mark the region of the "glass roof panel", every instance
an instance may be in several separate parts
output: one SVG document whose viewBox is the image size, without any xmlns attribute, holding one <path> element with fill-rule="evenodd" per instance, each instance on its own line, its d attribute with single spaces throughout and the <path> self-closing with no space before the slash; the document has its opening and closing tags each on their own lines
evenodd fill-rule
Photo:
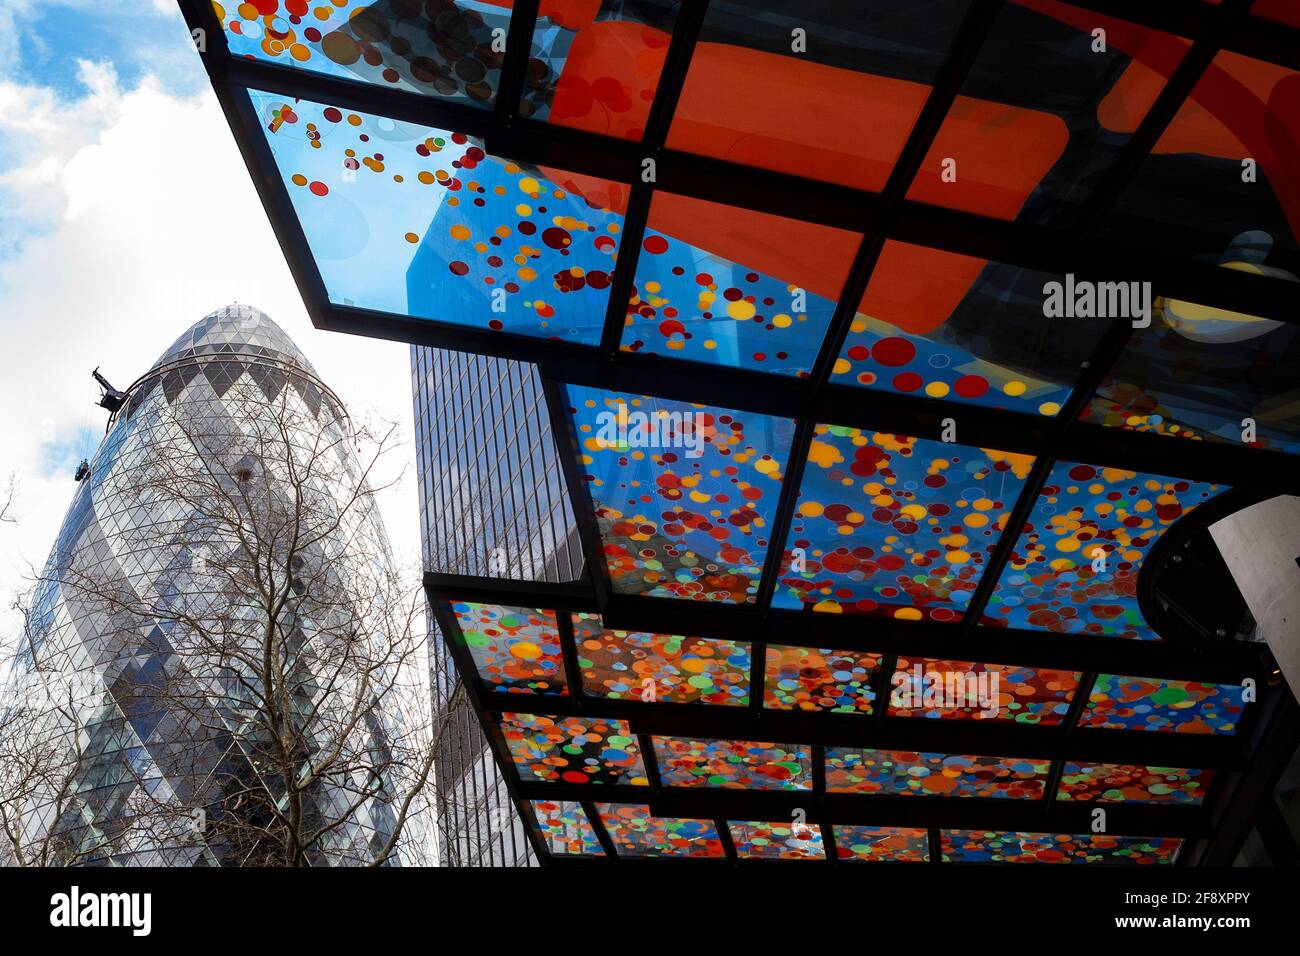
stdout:
<svg viewBox="0 0 1300 956">
<path fill-rule="evenodd" d="M 433 0 L 424 4 L 407 0 L 339 0 L 310 4 L 305 0 L 253 0 L 249 2 L 214 3 L 231 54 L 321 74 L 448 99 L 467 106 L 491 107 L 499 83 L 512 0 Z M 531 59 L 546 61 L 547 54 L 537 41 L 546 37 L 535 37 Z"/>
<path fill-rule="evenodd" d="M 642 138 L 671 39 L 679 4 L 670 0 L 638 0 L 630 5 L 616 0 L 595 0 L 575 3 L 564 0 L 542 0 L 535 28 L 532 53 L 525 74 L 525 88 L 519 110 L 519 115 L 589 132 L 637 141 Z"/>
<path fill-rule="evenodd" d="M 504 740 L 522 781 L 607 784 L 612 783 L 646 786 L 648 782 L 637 739 L 626 722 L 614 719 L 575 717 L 552 717 L 520 713 L 502 713 L 499 722 Z"/>
<path fill-rule="evenodd" d="M 1078 801 L 1112 803 L 1174 803 L 1192 805 L 1200 805 L 1215 774 L 1212 770 L 1170 768 L 1111 764 L 1089 764 L 1067 761 L 1064 766 L 1060 787 L 1055 798 L 1059 801 Z"/>
<path fill-rule="evenodd" d="M 1032 457 L 819 423 L 815 431 L 772 607 L 862 614 L 908 620 L 956 621 L 961 619 L 1031 467 Z"/>
<path fill-rule="evenodd" d="M 837 857 L 840 861 L 929 863 L 929 850 L 928 831 L 920 828 L 886 827 L 835 824 L 832 826 Z"/>
<path fill-rule="evenodd" d="M 1060 223 L 1071 219 L 1113 166 L 1189 47 L 1185 40 L 1054 0 L 1015 0 L 1002 8 L 908 193 L 908 198 L 1007 220 Z M 1094 37 L 1095 29 L 1105 30 L 1104 37 Z"/>
<path fill-rule="evenodd" d="M 496 690 L 525 694 L 568 696 L 568 686 L 554 611 L 456 601 L 451 605 L 481 681 Z"/>
<path fill-rule="evenodd" d="M 1141 615 L 1135 590 L 1142 560 L 1167 528 L 1222 489 L 1211 484 L 1060 461 L 1053 468 L 1018 543 L 991 596 L 987 616 L 1012 627 L 1150 640 L 1159 639 Z"/>
<path fill-rule="evenodd" d="M 1300 72 L 1228 51 L 1219 52 L 1118 200 L 1102 230 L 1102 236 L 1137 242 L 1158 242 L 1162 252 L 1288 278 L 1300 276 L 1300 163 L 1295 144 L 1300 141 L 1300 103 L 1294 95 Z"/>
<path fill-rule="evenodd" d="M 885 243 L 833 370 L 831 382 L 1051 417 L 1058 414 L 1107 329 L 1106 319 L 1047 318 L 1049 282 L 1063 283 L 1060 276 L 892 240 Z"/>
<path fill-rule="evenodd" d="M 670 148 L 875 191 L 881 190 L 928 96 L 933 80 L 969 3 L 965 0 L 917 0 L 901 6 L 892 0 L 861 0 L 855 3 L 801 3 L 797 9 L 777 9 L 767 0 L 739 0 L 723 4 L 710 4 L 667 139 Z"/>
<path fill-rule="evenodd" d="M 764 706 L 772 709 L 840 713 L 871 714 L 876 694 L 872 684 L 882 656 L 864 652 L 775 645 L 766 647 Z"/>
<path fill-rule="evenodd" d="M 817 824 L 805 824 L 728 821 L 728 826 L 738 860 L 825 860 L 825 851 L 821 829 Z"/>
<path fill-rule="evenodd" d="M 585 693 L 599 698 L 744 706 L 748 705 L 751 644 L 745 642 L 604 629 L 598 615 L 579 613 L 573 615 L 575 645 Z"/>
<path fill-rule="evenodd" d="M 827 747 L 825 757 L 826 792 L 874 794 L 1027 799 L 1041 799 L 1050 773 L 1051 761 L 853 748 Z"/>
<path fill-rule="evenodd" d="M 1078 727 L 1083 728 L 1228 735 L 1235 733 L 1245 707 L 1242 686 L 1099 674 L 1096 680 L 1086 708 L 1081 715 Z"/>
<path fill-rule="evenodd" d="M 790 375 L 806 374 L 813 366 L 862 236 L 838 229 L 668 193 L 654 193 L 621 345 L 623 351 L 642 352 Z"/>
<path fill-rule="evenodd" d="M 1182 301 L 1157 298 L 1151 325 L 1137 330 L 1093 397 L 1084 418 L 1104 425 L 1195 440 L 1238 443 L 1291 453 L 1300 452 L 1300 391 L 1292 371 L 1300 361 L 1300 326 Z"/>
<path fill-rule="evenodd" d="M 651 815 L 649 806 L 621 804 L 600 803 L 596 805 L 602 822 L 620 857 L 662 857 L 723 858 L 725 851 L 713 820 L 658 817 Z"/>
<path fill-rule="evenodd" d="M 942 830 L 942 861 L 958 863 L 1046 863 L 1166 865 L 1172 862 L 1182 840 L 1177 838 L 996 832 L 968 830 Z"/>
<path fill-rule="evenodd" d="M 1081 677 L 1081 673 L 1023 666 L 905 657 L 899 656 L 891 682 L 892 690 L 889 715 L 953 720 L 988 719 L 1040 725 L 1058 725 L 1064 721 Z"/>
<path fill-rule="evenodd" d="M 754 601 L 793 435 L 793 421 L 658 398 L 629 395 L 570 385 L 568 392 L 613 589 L 617 593 L 745 605 Z"/>
<path fill-rule="evenodd" d="M 539 801 L 533 800 L 531 806 L 541 832 L 551 854 L 558 856 L 605 856 L 604 850 L 582 805 L 573 801 Z"/>
<path fill-rule="evenodd" d="M 652 739 L 661 782 L 665 786 L 798 791 L 812 789 L 811 747 L 763 742 L 717 740 L 699 740 L 681 737 L 656 736 Z"/>
<path fill-rule="evenodd" d="M 486 154 L 480 145 L 460 134 L 250 90 L 253 105 L 331 302 L 459 325 L 593 345 L 599 344 L 619 234 L 627 186 L 553 169 L 527 167 Z"/>
</svg>

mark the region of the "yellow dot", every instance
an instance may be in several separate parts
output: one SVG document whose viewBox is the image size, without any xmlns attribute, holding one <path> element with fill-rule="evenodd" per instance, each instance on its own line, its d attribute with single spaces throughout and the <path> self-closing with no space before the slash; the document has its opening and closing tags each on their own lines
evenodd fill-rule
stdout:
<svg viewBox="0 0 1300 956">
<path fill-rule="evenodd" d="M 1023 395 L 1027 389 L 1026 383 L 1016 380 L 1007 382 L 1003 387 L 1003 390 L 1006 395 L 1013 397 Z"/>
<path fill-rule="evenodd" d="M 541 648 L 535 643 L 525 641 L 516 643 L 509 649 L 512 656 L 525 660 L 534 660 L 540 658 L 542 654 Z"/>
<path fill-rule="evenodd" d="M 834 374 L 839 375 L 846 374 L 851 368 L 851 363 L 849 360 L 842 358 L 838 358 L 834 365 Z"/>
<path fill-rule="evenodd" d="M 1055 402 L 1044 402 L 1039 406 L 1038 410 L 1042 415 L 1049 416 L 1053 416 L 1059 413 L 1060 409 L 1060 405 Z"/>
<path fill-rule="evenodd" d="M 947 383 L 936 381 L 926 385 L 925 390 L 926 394 L 935 398 L 941 398 L 949 394 L 950 388 Z"/>
<path fill-rule="evenodd" d="M 789 315 L 783 313 L 777 315 L 772 318 L 772 324 L 778 328 L 785 328 L 790 326 L 793 321 Z"/>
<path fill-rule="evenodd" d="M 967 527 L 978 528 L 986 526 L 988 522 L 988 518 L 985 514 L 971 513 L 964 517 L 964 523 Z"/>
<path fill-rule="evenodd" d="M 406 241 L 413 244 L 419 242 L 419 237 L 416 233 L 408 232 L 405 236 Z"/>
<path fill-rule="evenodd" d="M 304 186 L 308 181 L 304 175 L 300 174 L 295 174 L 290 178 L 294 184 L 298 186 Z"/>
<path fill-rule="evenodd" d="M 450 229 L 450 234 L 452 238 L 461 241 L 468 240 L 471 236 L 471 232 L 469 228 L 462 224 L 455 224 Z"/>
<path fill-rule="evenodd" d="M 800 513 L 805 516 L 810 517 L 815 517 L 819 516 L 823 513 L 824 507 L 819 503 L 810 501 L 800 504 Z"/>
<path fill-rule="evenodd" d="M 538 195 L 540 191 L 540 185 L 536 179 L 529 177 L 524 177 L 519 182 L 519 188 L 526 194 L 532 196 Z"/>
<path fill-rule="evenodd" d="M 703 343 L 704 348 L 711 350 L 715 349 L 717 345 L 716 340 L 705 340 Z"/>
<path fill-rule="evenodd" d="M 919 620 L 923 617 L 919 609 L 906 607 L 897 609 L 894 613 L 895 619 L 904 620 Z"/>
<path fill-rule="evenodd" d="M 529 205 L 520 203 L 514 208 L 517 215 L 524 217 L 530 216 L 532 213 L 532 209 Z"/>
<path fill-rule="evenodd" d="M 738 321 L 748 320 L 756 314 L 756 307 L 750 302 L 743 300 L 739 300 L 728 303 L 727 312 L 730 317 Z"/>
<path fill-rule="evenodd" d="M 423 184 L 430 185 L 435 181 L 435 177 L 430 171 L 425 170 L 419 172 L 417 178 Z"/>
</svg>

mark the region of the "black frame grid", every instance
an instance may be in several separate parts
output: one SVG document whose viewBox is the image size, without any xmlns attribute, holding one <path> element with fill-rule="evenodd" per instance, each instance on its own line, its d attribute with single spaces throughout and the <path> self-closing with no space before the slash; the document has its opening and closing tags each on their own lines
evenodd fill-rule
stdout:
<svg viewBox="0 0 1300 956">
<path fill-rule="evenodd" d="M 316 327 L 534 363 L 539 367 L 586 561 L 588 580 L 566 587 L 433 574 L 425 586 L 462 675 L 472 675 L 446 602 L 460 600 L 596 611 L 610 628 L 747 639 L 753 646 L 755 706 L 740 716 L 706 706 L 601 701 L 575 690 L 567 701 L 489 693 L 470 678 L 468 689 L 522 814 L 530 798 L 648 802 L 657 815 L 715 818 L 732 859 L 724 820 L 786 819 L 795 806 L 822 824 L 829 860 L 835 862 L 829 821 L 923 826 L 933 831 L 955 827 L 1088 833 L 1087 807 L 1011 800 L 862 797 L 527 784 L 518 780 L 489 715 L 504 708 L 623 717 L 641 734 L 681 732 L 698 737 L 801 742 L 820 748 L 837 743 L 1053 759 L 1073 758 L 1224 769 L 1204 807 L 1109 806 L 1113 833 L 1210 837 L 1231 781 L 1248 774 L 1260 734 L 1246 732 L 1276 707 L 1277 692 L 1251 708 L 1237 737 L 1208 739 L 1139 732 L 1074 730 L 1080 705 L 1061 728 L 899 726 L 878 694 L 876 719 L 781 715 L 761 707 L 762 664 L 768 642 L 882 653 L 886 677 L 896 654 L 1068 669 L 1082 672 L 1081 698 L 1098 673 L 1235 683 L 1252 676 L 1264 687 L 1270 667 L 1256 644 L 1208 649 L 987 627 L 977 623 L 1054 461 L 1065 460 L 1212 482 L 1253 498 L 1300 491 L 1300 456 L 1217 442 L 1193 442 L 1080 421 L 1089 400 L 1133 333 L 1128 322 L 1111 324 L 1081 368 L 1068 402 L 1055 419 L 831 384 L 830 372 L 886 240 L 895 240 L 1082 279 L 1150 281 L 1158 294 L 1300 325 L 1300 283 L 1238 273 L 1092 234 L 1220 49 L 1300 69 L 1300 30 L 1250 18 L 1251 0 L 1226 0 L 1218 6 L 1162 0 L 1135 5 L 1117 0 L 1071 0 L 1072 5 L 1188 38 L 1192 45 L 1108 177 L 1069 230 L 1001 221 L 904 198 L 1005 0 L 973 0 L 891 175 L 879 194 L 670 150 L 663 145 L 707 7 L 707 0 L 683 0 L 642 143 L 629 143 L 518 116 L 527 57 L 517 53 L 536 16 L 536 2 L 517 3 L 497 101 L 490 110 L 232 55 L 207 0 L 179 0 L 189 25 L 205 38 L 202 60 Z M 246 92 L 249 87 L 464 133 L 480 140 L 488 153 L 626 183 L 631 189 L 600 346 L 585 346 L 332 304 Z M 959 443 L 1031 455 L 1037 458 L 970 608 L 959 625 L 852 618 L 773 609 L 769 606 L 814 424 L 827 423 L 940 440 L 945 419 L 955 420 Z M 723 609 L 612 593 L 593 510 L 563 395 L 564 382 L 793 418 L 797 433 L 772 532 L 757 604 Z M 851 230 L 861 241 L 815 364 L 805 379 L 619 351 L 619 338 L 652 196 L 656 190 Z M 655 160 L 657 182 L 641 182 L 641 163 Z M 584 802 L 594 825 L 609 848 L 590 802 Z"/>
</svg>

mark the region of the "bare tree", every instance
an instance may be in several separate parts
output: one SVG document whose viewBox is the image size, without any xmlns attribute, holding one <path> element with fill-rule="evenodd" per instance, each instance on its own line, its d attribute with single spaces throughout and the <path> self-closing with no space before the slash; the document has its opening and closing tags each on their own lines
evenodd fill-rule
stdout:
<svg viewBox="0 0 1300 956">
<path fill-rule="evenodd" d="M 140 573 L 123 573 L 120 562 L 81 560 L 53 570 L 62 591 L 96 607 L 137 663 L 123 670 L 109 690 L 138 735 L 153 734 L 148 754 L 122 760 L 133 776 L 132 806 L 121 811 L 138 824 L 132 845 L 166 842 L 173 849 L 197 848 L 214 863 L 275 866 L 430 863 L 428 782 L 434 758 L 422 597 L 412 575 L 394 568 L 377 514 L 378 466 L 395 448 L 393 427 L 352 426 L 339 409 L 300 400 L 301 390 L 287 385 L 270 399 L 246 377 L 224 396 L 220 414 L 179 416 L 164 408 L 143 408 L 133 426 L 151 452 L 136 459 L 116 498 L 131 517 L 114 528 L 116 553 L 161 556 Z"/>
</svg>

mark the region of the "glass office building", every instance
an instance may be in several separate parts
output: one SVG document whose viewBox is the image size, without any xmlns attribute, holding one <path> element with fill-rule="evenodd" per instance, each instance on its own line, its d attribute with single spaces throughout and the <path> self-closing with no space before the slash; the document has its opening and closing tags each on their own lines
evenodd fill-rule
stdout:
<svg viewBox="0 0 1300 956">
<path fill-rule="evenodd" d="M 347 411 L 293 342 L 268 316 L 249 306 L 231 305 L 189 327 L 127 391 L 117 396 L 108 432 L 87 465 L 33 599 L 30 636 L 17 672 L 0 698 L 8 747 L 20 742 L 42 759 L 20 780 L 22 753 L 6 752 L 6 794 L 20 794 L 21 819 L 12 835 L 21 853 L 46 853 L 45 863 L 112 865 L 279 865 L 283 859 L 267 806 L 302 806 L 303 827 L 287 838 L 305 841 L 307 865 L 366 865 L 394 831 L 407 768 L 394 758 L 427 741 L 423 643 L 410 638 L 408 654 L 385 623 L 382 583 L 389 560 L 388 538 L 368 492 Z M 264 701 L 277 690 L 294 701 L 294 716 L 275 720 L 303 748 L 293 764 L 316 777 L 297 800 L 273 770 Z M 428 861 L 433 831 L 418 813 L 409 819 L 391 863 Z M 284 677 L 271 686 L 256 670 L 268 630 L 283 636 L 273 649 Z M 363 661 L 367 691 L 361 702 L 323 684 L 343 685 L 355 675 L 347 661 Z M 257 597 L 278 594 L 273 628 Z"/>
<path fill-rule="evenodd" d="M 536 369 L 528 364 L 452 351 L 413 348 L 411 352 L 421 531 L 425 568 L 438 571 L 552 582 L 573 580 L 581 576 L 582 558 Z M 455 866 L 509 866 L 534 864 L 535 856 L 442 637 L 431 616 L 430 652 L 433 699 L 441 735 L 436 770 L 440 862 Z"/>
</svg>

